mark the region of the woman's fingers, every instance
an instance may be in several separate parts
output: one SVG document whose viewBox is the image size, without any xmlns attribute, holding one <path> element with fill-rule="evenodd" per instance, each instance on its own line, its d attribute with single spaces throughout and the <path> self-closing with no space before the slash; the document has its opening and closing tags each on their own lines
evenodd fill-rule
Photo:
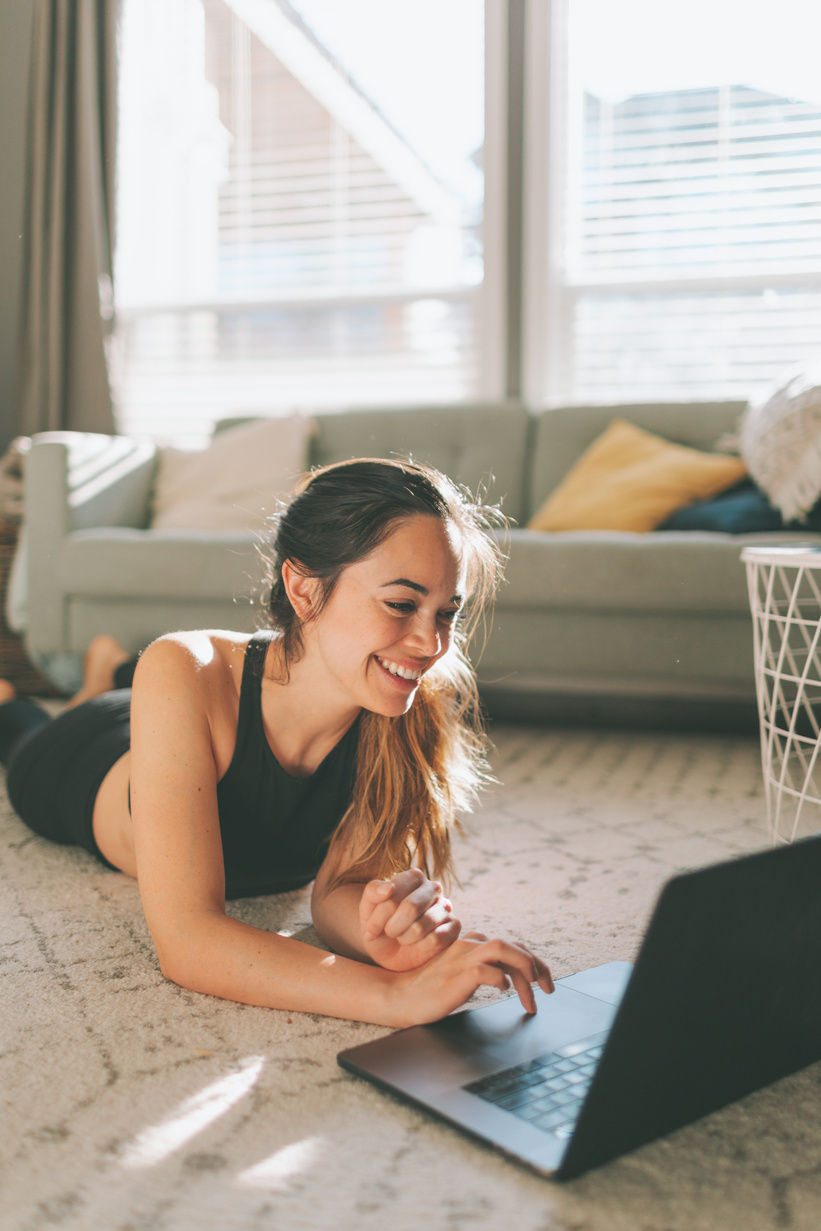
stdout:
<svg viewBox="0 0 821 1231">
<path fill-rule="evenodd" d="M 401 923 L 392 918 L 385 926 L 385 934 L 402 945 L 410 945 L 419 943 L 442 925 L 453 919 L 452 906 L 447 900 L 442 899 L 428 907 L 422 915 L 412 921 L 408 927 L 402 928 Z"/>
<path fill-rule="evenodd" d="M 504 966 L 503 968 L 509 976 L 524 1008 L 528 1014 L 532 1015 L 536 1013 L 537 1009 L 534 992 L 530 980 L 517 968 Z"/>
<path fill-rule="evenodd" d="M 463 1004 L 484 984 L 505 992 L 512 984 L 526 1012 L 535 1013 L 537 1005 L 531 983 L 538 981 L 545 991 L 552 990 L 553 985 L 548 966 L 523 945 L 497 939 L 488 940 L 482 932 L 472 931 L 412 972 L 412 982 L 408 984 L 411 1023 L 435 1020 Z"/>
<path fill-rule="evenodd" d="M 548 994 L 552 994 L 555 990 L 555 983 L 550 970 L 546 963 L 535 955 L 533 955 L 537 973 L 537 980 L 542 990 Z"/>
<path fill-rule="evenodd" d="M 412 932 L 401 943 L 413 943 L 423 937 L 426 933 L 443 921 L 447 910 L 451 909 L 450 904 L 442 895 L 441 884 L 424 879 L 420 884 L 408 883 L 403 879 L 410 874 L 402 874 L 402 883 L 396 885 L 391 901 L 396 905 L 392 916 L 385 922 L 384 929 L 387 936 L 399 940 L 407 933 Z M 426 924 L 415 928 L 417 924 L 421 925 L 430 912 L 434 912 Z M 445 911 L 437 908 L 446 903 Z"/>
<path fill-rule="evenodd" d="M 423 885 L 433 885 L 435 882 L 429 882 L 420 868 L 412 868 L 396 874 L 391 880 L 394 900 L 398 902 Z"/>
<path fill-rule="evenodd" d="M 484 963 L 479 963 L 476 968 L 476 972 L 479 977 L 477 982 L 477 986 L 493 986 L 500 990 L 508 990 L 510 986 L 510 980 L 503 968 L 495 965 Z"/>
<path fill-rule="evenodd" d="M 390 881 L 372 881 L 366 885 L 361 902 L 360 913 L 365 938 L 371 940 L 383 935 L 402 944 L 416 944 L 446 921 L 452 911 L 452 904 L 443 897 L 441 883 L 428 880 L 419 869 L 412 869 L 399 874 Z"/>
<path fill-rule="evenodd" d="M 426 955 L 427 960 L 451 946 L 459 937 L 461 930 L 461 922 L 451 918 L 446 920 L 426 935 L 422 941 L 417 942 L 422 953 Z"/>
<path fill-rule="evenodd" d="M 550 995 L 556 988 L 549 968 L 545 962 L 525 946 L 518 942 L 509 942 L 516 948 L 521 950 L 531 960 L 533 967 L 533 974 L 530 981 L 538 983 L 542 990 Z"/>
<path fill-rule="evenodd" d="M 393 888 L 392 882 L 384 880 L 373 880 L 365 885 L 360 902 L 359 914 L 364 936 L 368 941 L 382 934 L 385 922 L 390 918 L 395 908 L 391 900 L 391 896 Z"/>
<path fill-rule="evenodd" d="M 390 898 L 393 890 L 393 885 L 391 881 L 387 880 L 372 880 L 365 885 L 362 894 L 362 905 L 374 909 Z"/>
<path fill-rule="evenodd" d="M 551 993 L 554 989 L 554 983 L 549 969 L 545 963 L 522 944 L 495 939 L 488 942 L 481 933 L 468 933 L 463 939 L 476 941 L 476 958 L 485 966 L 492 968 L 498 967 L 508 976 L 526 1011 L 531 1014 L 535 1013 L 537 1007 L 531 983 L 538 982 L 545 992 Z M 497 981 L 492 986 L 500 986 Z"/>
</svg>

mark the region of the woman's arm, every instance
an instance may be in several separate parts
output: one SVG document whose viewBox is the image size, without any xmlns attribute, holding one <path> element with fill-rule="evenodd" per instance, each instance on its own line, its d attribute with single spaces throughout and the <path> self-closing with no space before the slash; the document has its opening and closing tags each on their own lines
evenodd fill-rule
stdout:
<svg viewBox="0 0 821 1231">
<path fill-rule="evenodd" d="M 437 1020 L 464 1004 L 480 986 L 489 985 L 505 991 L 512 982 L 527 1013 L 537 1011 L 531 983 L 537 981 L 546 993 L 554 989 L 547 966 L 521 946 L 471 933 L 417 970 L 397 973 L 315 949 L 296 940 L 267 933 L 225 916 L 191 916 L 188 935 L 169 949 L 170 956 L 160 964 L 166 977 L 188 988 L 248 1004 L 333 1016 L 401 1028 Z"/>
<path fill-rule="evenodd" d="M 132 702 L 131 802 L 138 881 L 144 910 L 164 975 L 188 988 L 247 1003 L 357 1017 L 382 1018 L 386 987 L 379 971 L 362 968 L 343 959 L 331 958 L 309 946 L 240 923 L 225 915 L 224 872 L 216 793 L 218 774 L 214 745 L 219 725 L 237 694 L 229 669 L 206 634 L 186 634 L 156 641 L 142 656 L 135 675 Z"/>
<path fill-rule="evenodd" d="M 458 942 L 417 970 L 399 973 L 320 951 L 308 945 L 255 928 L 225 916 L 223 859 L 216 796 L 217 769 L 213 734 L 231 703 L 231 673 L 205 634 L 182 634 L 156 642 L 143 654 L 135 677 L 132 704 L 132 763 L 131 796 L 138 881 L 145 914 L 164 975 L 185 987 L 244 1003 L 358 1019 L 388 1025 L 406 1025 L 439 1017 L 459 1006 L 484 982 L 503 988 L 509 975 L 529 1012 L 535 1007 L 530 982 L 537 977 L 547 991 L 550 975 L 543 963 L 518 946 L 475 938 Z"/>
</svg>

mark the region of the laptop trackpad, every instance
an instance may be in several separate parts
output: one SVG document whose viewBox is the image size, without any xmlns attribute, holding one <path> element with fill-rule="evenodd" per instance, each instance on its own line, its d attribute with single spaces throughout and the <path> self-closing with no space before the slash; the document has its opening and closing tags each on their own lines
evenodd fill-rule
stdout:
<svg viewBox="0 0 821 1231">
<path fill-rule="evenodd" d="M 516 995 L 473 1011 L 462 1012 L 423 1028 L 445 1040 L 471 1064 L 475 1072 L 487 1071 L 500 1065 L 511 1066 L 609 1029 L 615 1014 L 614 1005 L 562 985 L 559 981 L 555 994 L 548 996 L 535 988 L 538 1011 L 535 1016 L 526 1015 Z"/>
<path fill-rule="evenodd" d="M 580 972 L 556 981 L 563 987 L 568 987 L 615 1005 L 620 1003 L 634 968 L 632 963 L 621 961 L 613 961 L 597 967 Z"/>
</svg>

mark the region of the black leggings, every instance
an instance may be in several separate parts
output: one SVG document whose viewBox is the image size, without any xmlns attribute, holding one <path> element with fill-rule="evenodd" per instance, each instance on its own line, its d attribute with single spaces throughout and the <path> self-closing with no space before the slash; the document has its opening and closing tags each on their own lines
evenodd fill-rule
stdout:
<svg viewBox="0 0 821 1231">
<path fill-rule="evenodd" d="M 39 835 L 58 843 L 81 846 L 108 867 L 113 867 L 100 852 L 93 835 L 93 811 L 97 793 L 109 769 L 130 748 L 130 687 L 102 694 L 52 719 L 36 702 L 20 698 L 0 705 L 0 760 L 7 768 L 7 789 L 10 801 L 20 818 Z"/>
</svg>

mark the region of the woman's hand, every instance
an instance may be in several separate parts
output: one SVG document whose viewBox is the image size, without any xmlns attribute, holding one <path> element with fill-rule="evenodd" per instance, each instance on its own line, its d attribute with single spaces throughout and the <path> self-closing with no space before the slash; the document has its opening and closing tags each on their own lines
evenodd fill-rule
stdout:
<svg viewBox="0 0 821 1231">
<path fill-rule="evenodd" d="M 435 1021 L 463 1005 L 480 986 L 492 986 L 504 991 L 513 984 L 526 1013 L 536 1013 L 536 1003 L 531 984 L 535 982 L 547 993 L 554 992 L 554 983 L 548 965 L 523 945 L 498 939 L 489 940 L 480 932 L 470 932 L 420 968 L 398 976 L 394 986 L 399 998 L 398 1010 L 394 1024 L 406 1026 Z"/>
<path fill-rule="evenodd" d="M 419 868 L 397 874 L 392 880 L 375 880 L 368 883 L 362 893 L 359 910 L 363 950 L 372 961 L 385 969 L 401 972 L 417 969 L 444 951 L 457 940 L 462 926 L 453 916 L 451 902 L 443 896 L 442 884 L 427 879 Z"/>
</svg>

